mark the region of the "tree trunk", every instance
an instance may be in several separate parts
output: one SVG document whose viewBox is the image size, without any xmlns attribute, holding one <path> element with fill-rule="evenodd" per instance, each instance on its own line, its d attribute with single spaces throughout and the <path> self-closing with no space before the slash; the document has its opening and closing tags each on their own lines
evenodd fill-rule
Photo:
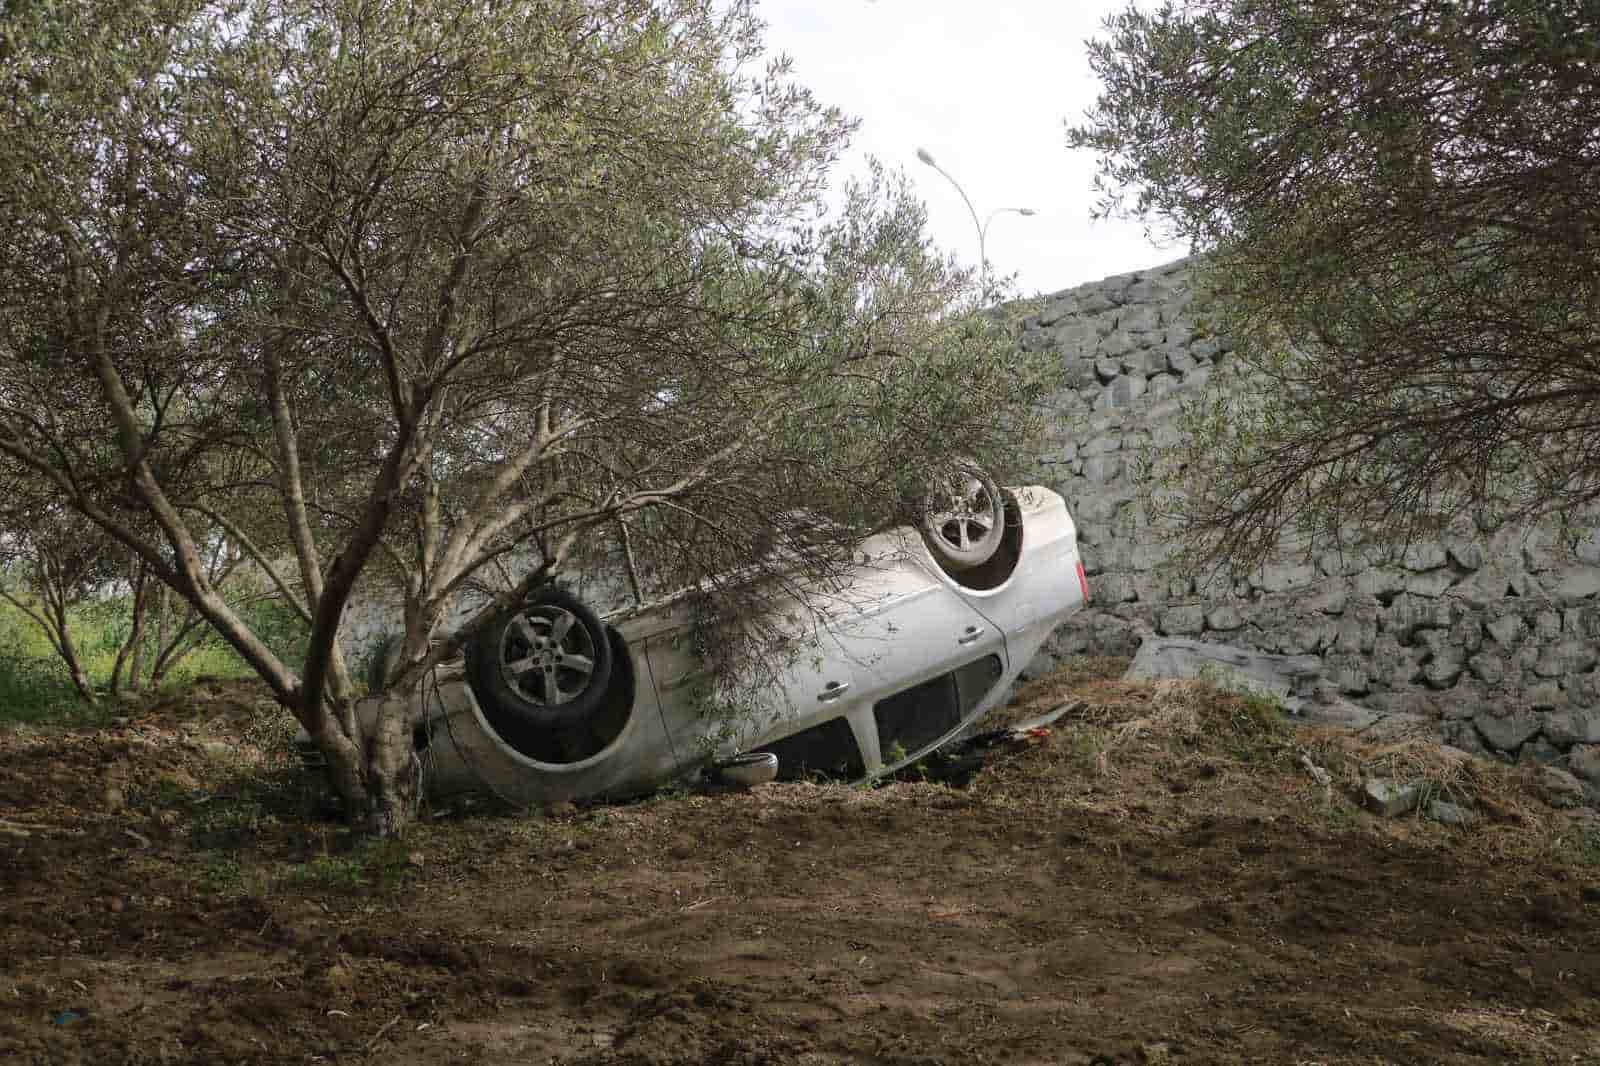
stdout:
<svg viewBox="0 0 1600 1066">
<path fill-rule="evenodd" d="M 166 648 L 169 639 L 171 622 L 170 599 L 171 589 L 163 583 L 159 588 L 156 646 L 158 650 Z"/>
<path fill-rule="evenodd" d="M 148 584 L 146 580 L 145 567 L 141 564 L 139 581 L 132 608 L 132 631 L 129 638 L 132 650 L 127 679 L 127 688 L 133 692 L 138 692 L 142 687 L 145 663 L 145 646 L 144 636 L 148 599 Z"/>
<path fill-rule="evenodd" d="M 150 682 L 152 687 L 159 687 L 169 672 L 175 668 L 192 652 L 201 646 L 202 640 L 196 635 L 205 621 L 197 614 L 190 610 L 175 633 L 171 632 L 166 617 L 162 617 L 162 628 L 158 636 L 158 653 L 152 668 Z"/>
<path fill-rule="evenodd" d="M 391 693 L 385 695 L 374 736 L 368 740 L 367 793 L 367 808 L 363 813 L 367 831 L 379 837 L 400 836 L 414 817 L 420 784 L 420 766 L 414 755 L 409 717 L 410 701 L 408 693 Z"/>
<path fill-rule="evenodd" d="M 119 649 L 111 674 L 109 685 L 112 699 L 119 698 L 123 684 L 124 667 L 127 666 L 127 687 L 129 691 L 138 692 L 143 665 L 143 623 L 147 593 L 147 566 L 140 560 L 132 584 L 131 627 L 130 635 Z"/>
<path fill-rule="evenodd" d="M 170 588 L 163 583 L 159 588 L 156 602 L 157 622 L 155 646 L 156 656 L 150 675 L 150 686 L 153 690 L 159 687 L 167 670 L 173 665 L 169 660 L 168 642 L 170 638 L 171 619 L 170 614 Z"/>
<path fill-rule="evenodd" d="M 414 817 L 420 784 L 420 765 L 414 757 L 412 748 L 409 695 L 386 696 L 372 736 L 353 739 L 346 737 L 337 724 L 346 717 L 335 707 L 322 716 L 323 734 L 315 738 L 325 758 L 330 781 L 351 824 L 377 837 L 401 836 Z"/>
<path fill-rule="evenodd" d="M 80 660 L 65 617 L 65 610 L 61 609 L 56 615 L 59 629 L 59 648 L 62 658 L 67 666 L 72 683 L 85 703 L 92 705 L 96 704 L 97 700 Z"/>
</svg>

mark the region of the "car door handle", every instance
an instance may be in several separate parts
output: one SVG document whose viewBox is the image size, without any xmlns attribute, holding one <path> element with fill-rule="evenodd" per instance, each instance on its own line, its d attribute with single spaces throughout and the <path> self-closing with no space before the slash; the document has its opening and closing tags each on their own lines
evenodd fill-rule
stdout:
<svg viewBox="0 0 1600 1066">
<path fill-rule="evenodd" d="M 981 627 L 974 625 L 968 625 L 958 638 L 958 643 L 962 645 L 969 645 L 975 642 L 981 637 L 982 633 Z"/>
<path fill-rule="evenodd" d="M 832 702 L 840 698 L 850 686 L 848 682 L 829 681 L 818 697 L 818 701 L 825 703 Z"/>
</svg>

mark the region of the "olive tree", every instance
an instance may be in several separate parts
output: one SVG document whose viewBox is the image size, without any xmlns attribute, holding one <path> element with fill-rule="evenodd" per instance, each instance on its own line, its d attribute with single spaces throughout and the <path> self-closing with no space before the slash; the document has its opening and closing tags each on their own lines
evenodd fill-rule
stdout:
<svg viewBox="0 0 1600 1066">
<path fill-rule="evenodd" d="M 7 507 L 6 529 L 0 536 L 0 597 L 40 630 L 63 665 L 81 701 L 93 705 L 97 696 L 86 670 L 74 624 L 78 609 L 114 581 L 116 552 L 110 549 L 105 538 L 75 515 L 31 513 L 25 525 L 13 521 L 17 508 Z"/>
<path fill-rule="evenodd" d="M 928 245 L 922 209 L 897 176 L 875 173 L 834 217 L 821 214 L 828 172 L 853 127 L 762 54 L 761 25 L 744 2 L 617 0 L 147 0 L 136 4 L 22 7 L 0 41 L 0 224 L 0 456 L 127 547 L 253 667 L 317 742 L 350 814 L 380 833 L 399 830 L 408 818 L 411 689 L 421 674 L 553 579 L 619 544 L 661 581 L 719 591 L 720 615 L 762 647 L 759 606 L 776 585 L 837 571 L 853 537 L 915 510 L 920 479 L 959 456 L 1000 463 L 1029 436 L 1051 373 L 1014 350 L 1004 329 L 976 306 L 974 280 Z M 338 632 L 351 598 L 385 583 L 403 602 L 404 641 L 374 733 L 359 728 Z M 303 669 L 290 669 L 216 590 L 203 567 L 207 545 L 220 537 L 246 555 L 310 629 Z M 474 584 L 494 593 L 461 626 L 443 631 L 459 593 Z"/>
<path fill-rule="evenodd" d="M 1104 90 L 1084 123 L 1068 129 L 1068 144 L 1100 153 L 1101 212 L 1127 209 L 1208 253 L 1202 268 L 1214 327 L 1232 333 L 1249 384 L 1220 386 L 1190 412 L 1188 438 L 1165 468 L 1178 492 L 1169 499 L 1199 562 L 1259 562 L 1283 536 L 1404 542 L 1456 523 L 1493 527 L 1511 519 L 1581 512 L 1600 496 L 1600 19 L 1593 4 L 1512 0 L 1337 2 L 1333 0 L 1192 0 L 1116 15 L 1090 51 Z"/>
</svg>

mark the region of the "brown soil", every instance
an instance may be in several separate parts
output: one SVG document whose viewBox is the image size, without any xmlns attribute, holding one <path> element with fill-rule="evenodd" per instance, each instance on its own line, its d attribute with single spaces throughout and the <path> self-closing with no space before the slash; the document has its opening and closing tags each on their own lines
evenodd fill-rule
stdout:
<svg viewBox="0 0 1600 1066">
<path fill-rule="evenodd" d="M 1424 748 L 1367 750 L 1341 737 L 1283 734 L 1248 704 L 1192 686 L 1135 686 L 1069 677 L 1024 695 L 1016 714 L 1072 696 L 1086 705 L 1047 735 L 1001 753 L 963 790 L 907 781 L 872 790 L 836 785 L 768 785 L 746 793 L 676 793 L 629 805 L 514 816 L 473 807 L 430 812 L 401 843 L 359 844 L 320 815 L 303 776 L 237 736 L 256 704 L 239 692 L 154 710 L 105 732 L 17 731 L 0 735 L 0 1062 L 43 1063 L 604 1063 L 1386 1063 L 1600 1061 L 1600 867 L 1590 830 L 1528 797 L 1521 774 L 1449 770 L 1450 789 L 1474 796 L 1487 819 L 1472 831 L 1364 814 L 1346 789 L 1366 766 L 1401 755 L 1426 774 Z M 1325 790 L 1299 764 L 1302 749 L 1337 775 Z"/>
</svg>

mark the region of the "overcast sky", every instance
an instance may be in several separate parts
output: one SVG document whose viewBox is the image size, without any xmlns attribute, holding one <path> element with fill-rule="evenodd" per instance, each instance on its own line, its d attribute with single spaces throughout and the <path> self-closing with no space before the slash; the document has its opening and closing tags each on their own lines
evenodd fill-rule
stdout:
<svg viewBox="0 0 1600 1066">
<path fill-rule="evenodd" d="M 1022 294 L 1050 293 L 1107 276 L 1168 262 L 1184 255 L 1184 247 L 1152 245 L 1139 223 L 1111 220 L 1091 222 L 1093 156 L 1065 146 L 1064 121 L 1080 122 L 1098 93 L 1098 82 L 1089 68 L 1083 40 L 1097 34 L 1105 16 L 1125 6 L 1125 0 L 759 0 L 758 9 L 769 25 L 768 46 L 793 56 L 795 75 L 822 100 L 863 120 L 853 153 L 840 172 L 856 172 L 864 155 L 875 155 L 891 168 L 905 168 L 928 207 L 933 239 L 968 263 L 978 262 L 977 228 L 960 196 L 938 172 L 916 160 L 921 147 L 966 190 L 981 221 L 998 207 L 1028 207 L 1038 212 L 1032 217 L 1001 213 L 989 224 L 986 251 L 997 273 L 1018 272 Z"/>
</svg>

